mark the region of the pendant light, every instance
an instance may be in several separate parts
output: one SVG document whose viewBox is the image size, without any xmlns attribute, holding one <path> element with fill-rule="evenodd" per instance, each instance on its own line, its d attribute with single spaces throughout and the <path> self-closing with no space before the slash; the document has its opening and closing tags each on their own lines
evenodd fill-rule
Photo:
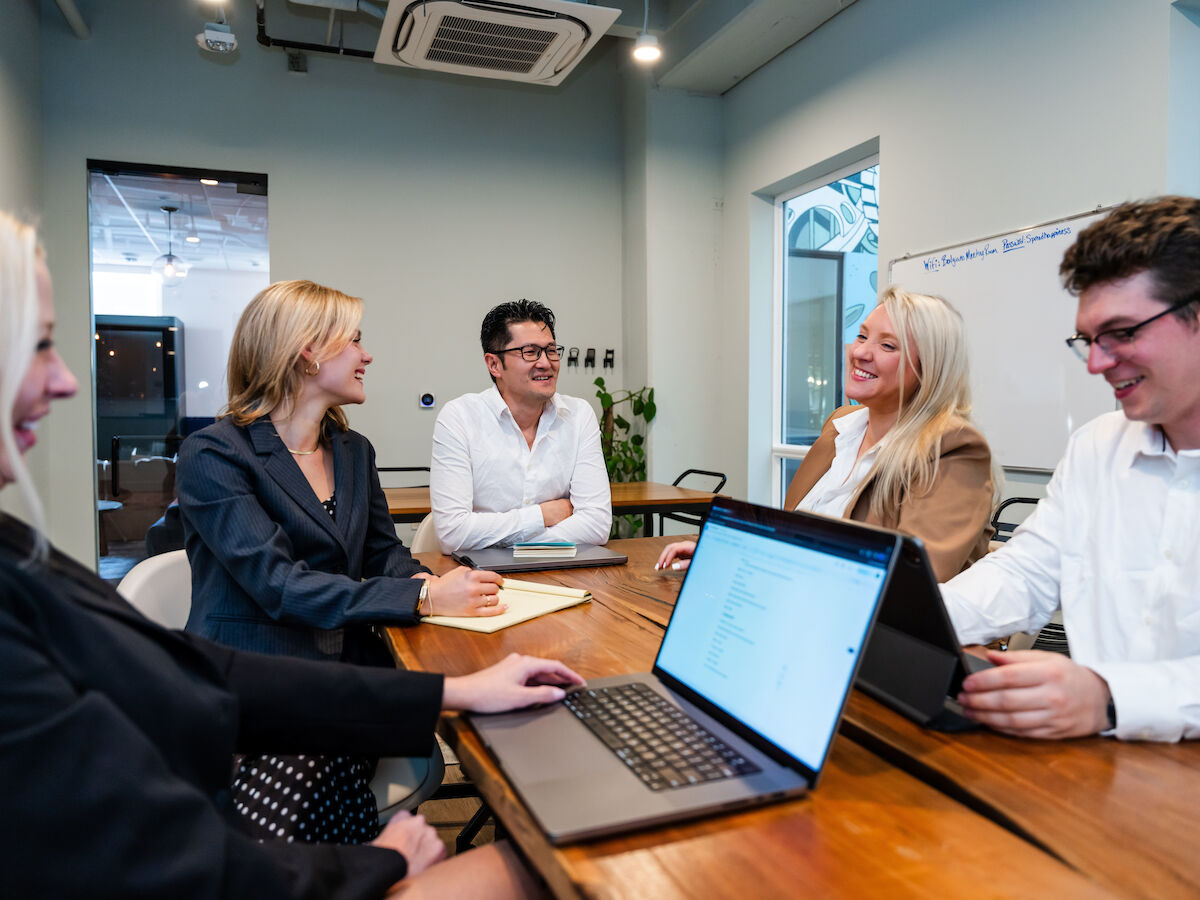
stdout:
<svg viewBox="0 0 1200 900">
<path fill-rule="evenodd" d="M 155 259 L 151 268 L 152 273 L 160 277 L 164 287 L 176 287 L 186 278 L 188 271 L 188 264 L 179 257 L 173 254 L 172 229 L 172 219 L 173 213 L 178 211 L 178 207 L 172 206 L 163 206 L 159 208 L 167 214 L 168 226 L 168 252 Z"/>
<path fill-rule="evenodd" d="M 644 19 L 642 33 L 636 38 L 632 55 L 638 63 L 649 64 L 658 61 L 661 56 L 661 49 L 657 37 L 647 33 L 649 0 L 645 0 L 644 7 Z"/>
</svg>

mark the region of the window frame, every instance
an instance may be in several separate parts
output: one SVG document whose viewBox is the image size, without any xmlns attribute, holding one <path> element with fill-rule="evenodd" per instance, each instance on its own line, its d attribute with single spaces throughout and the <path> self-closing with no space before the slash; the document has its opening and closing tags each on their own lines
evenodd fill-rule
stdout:
<svg viewBox="0 0 1200 900">
<path fill-rule="evenodd" d="M 784 272 L 791 254 L 788 247 L 784 213 L 785 204 L 795 198 L 880 164 L 880 154 L 876 152 L 849 164 L 832 169 L 824 174 L 773 197 L 774 235 L 772 292 L 771 373 L 771 426 L 770 443 L 771 495 L 774 499 L 773 505 L 782 505 L 786 485 L 782 484 L 785 461 L 793 459 L 802 460 L 807 454 L 811 446 L 782 443 L 783 409 L 783 377 L 784 373 L 783 340 Z"/>
</svg>

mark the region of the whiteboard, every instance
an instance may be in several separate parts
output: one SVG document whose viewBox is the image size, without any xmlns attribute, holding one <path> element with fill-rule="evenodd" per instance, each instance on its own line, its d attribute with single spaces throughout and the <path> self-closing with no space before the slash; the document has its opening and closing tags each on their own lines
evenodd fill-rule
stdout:
<svg viewBox="0 0 1200 900">
<path fill-rule="evenodd" d="M 889 282 L 909 291 L 939 295 L 951 302 L 964 317 L 969 345 L 974 420 L 990 443 L 994 460 L 1006 468 L 1050 470 L 1058 463 L 1071 432 L 1092 418 L 1117 407 L 1111 390 L 1100 376 L 1093 376 L 1063 342 L 1075 331 L 1076 300 L 1061 286 L 1058 270 L 1064 251 L 1073 243 L 1079 231 L 1108 212 L 1099 210 L 996 236 L 893 260 L 889 266 Z"/>
</svg>

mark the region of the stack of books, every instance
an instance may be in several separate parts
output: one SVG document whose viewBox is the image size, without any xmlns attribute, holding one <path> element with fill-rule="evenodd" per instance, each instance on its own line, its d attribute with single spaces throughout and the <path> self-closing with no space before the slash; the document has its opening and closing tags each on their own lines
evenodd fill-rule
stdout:
<svg viewBox="0 0 1200 900">
<path fill-rule="evenodd" d="M 513 545 L 513 559 L 542 558 L 573 558 L 576 554 L 576 544 L 572 542 L 563 542 L 550 541 L 546 542 L 520 542 Z"/>
</svg>

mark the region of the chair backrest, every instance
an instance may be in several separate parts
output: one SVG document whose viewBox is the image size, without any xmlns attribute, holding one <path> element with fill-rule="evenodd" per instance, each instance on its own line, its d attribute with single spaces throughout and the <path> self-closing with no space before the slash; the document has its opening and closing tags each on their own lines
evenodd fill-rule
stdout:
<svg viewBox="0 0 1200 900">
<path fill-rule="evenodd" d="M 413 537 L 409 548 L 411 553 L 440 552 L 440 546 L 433 525 L 432 513 L 428 513 L 420 522 Z"/>
<path fill-rule="evenodd" d="M 720 492 L 727 480 L 724 473 L 708 470 L 690 468 L 685 470 L 672 482 L 673 486 L 682 486 L 694 489 L 705 489 L 715 494 Z M 665 523 L 668 519 L 679 522 L 697 529 L 703 524 L 704 515 L 682 512 L 662 513 L 659 516 L 658 535 L 663 535 L 665 531 Z M 682 484 L 691 476 L 705 476 L 716 480 L 712 484 L 704 487 Z"/>
<path fill-rule="evenodd" d="M 428 473 L 431 471 L 429 466 L 402 466 L 398 467 L 382 466 L 377 466 L 377 471 L 380 475 L 381 483 L 384 487 L 429 487 Z M 386 477 L 387 473 L 422 473 L 402 477 L 396 480 L 407 482 L 403 484 L 392 484 L 390 479 Z"/>
<path fill-rule="evenodd" d="M 688 486 L 681 483 L 690 476 L 695 475 L 706 476 L 716 479 L 715 485 L 704 489 L 706 489 L 713 493 L 719 493 L 726 483 L 726 475 L 720 472 L 690 468 L 685 470 L 672 482 L 674 486 Z"/>
<path fill-rule="evenodd" d="M 1006 542 L 1021 522 L 1005 522 L 1000 519 L 1002 513 L 1011 506 L 1025 504 L 1036 507 L 1039 499 L 1026 497 L 1012 497 L 1005 500 L 998 505 L 993 515 L 990 523 L 995 530 L 993 541 Z"/>
<path fill-rule="evenodd" d="M 191 579 L 190 568 L 185 550 L 176 550 L 150 557 L 134 566 L 121 581 L 117 588 L 118 592 L 132 605 L 148 618 L 167 628 L 180 629 L 185 625 L 190 611 L 191 591 Z"/>
</svg>

